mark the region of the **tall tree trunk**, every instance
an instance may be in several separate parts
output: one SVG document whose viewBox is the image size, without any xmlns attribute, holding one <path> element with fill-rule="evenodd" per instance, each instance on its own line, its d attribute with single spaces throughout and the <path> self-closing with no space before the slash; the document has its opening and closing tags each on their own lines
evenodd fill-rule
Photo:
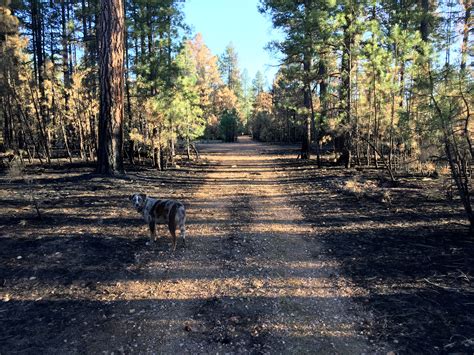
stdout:
<svg viewBox="0 0 474 355">
<path fill-rule="evenodd" d="M 352 60 L 352 46 L 354 42 L 354 35 L 351 28 L 353 24 L 353 10 L 350 8 L 346 10 L 345 20 L 346 18 L 346 24 L 344 27 L 344 43 L 343 56 L 341 62 L 342 88 L 341 89 L 341 99 L 343 103 L 343 111 L 344 117 L 343 124 L 345 124 L 343 138 L 343 147 L 341 161 L 343 161 L 346 168 L 351 168 L 352 140 L 352 119 L 351 115 L 352 101 L 352 69 L 353 65 Z"/>
<path fill-rule="evenodd" d="M 316 137 L 316 143 L 318 147 L 318 167 L 321 167 L 321 163 L 320 154 L 321 156 L 320 147 L 320 142 L 321 128 L 325 121 L 326 121 L 328 104 L 327 99 L 327 90 L 328 86 L 327 79 L 327 73 L 328 75 L 325 59 L 321 59 L 319 65 L 319 87 L 320 109 L 320 118 L 319 123 L 317 127 L 317 131 L 315 135 Z"/>
<path fill-rule="evenodd" d="M 302 140 L 301 155 L 301 159 L 310 159 L 311 155 L 310 150 L 312 133 L 312 129 L 314 126 L 314 118 L 312 112 L 311 94 L 312 96 L 311 85 L 312 55 L 311 53 L 312 45 L 312 40 L 311 33 L 305 30 L 304 35 L 303 66 L 303 89 L 305 113 L 304 135 Z M 306 20 L 308 20 L 312 9 L 312 0 L 304 0 L 304 11 Z"/>
<path fill-rule="evenodd" d="M 87 11 L 86 1 L 85 0 L 81 0 L 81 8 L 82 26 L 83 38 L 83 42 L 86 42 L 88 39 L 87 17 L 86 11 Z"/>
<path fill-rule="evenodd" d="M 310 90 L 310 104 L 311 110 L 312 126 L 311 128 L 313 132 L 314 138 L 316 145 L 317 163 L 317 165 L 320 169 L 321 165 L 321 159 L 319 141 L 319 128 L 320 124 L 316 125 L 315 118 L 315 113 L 312 95 Z"/>
<path fill-rule="evenodd" d="M 66 118 L 69 114 L 69 94 L 70 82 L 69 59 L 69 54 L 68 47 L 69 43 L 67 29 L 67 21 L 66 14 L 67 0 L 61 0 L 61 14 L 62 36 L 62 59 L 64 86 L 64 94 L 65 114 Z"/>
<path fill-rule="evenodd" d="M 377 147 L 378 145 L 378 115 L 377 117 L 378 109 L 377 93 L 376 80 L 376 70 L 374 66 L 373 71 L 373 80 L 372 84 L 373 90 L 373 102 L 374 124 L 374 128 L 373 132 L 374 142 L 374 146 Z M 375 167 L 378 168 L 378 156 L 374 148 L 373 151 Z M 369 137 L 370 139 L 370 134 Z"/>
<path fill-rule="evenodd" d="M 175 147 L 174 140 L 172 139 L 170 139 L 168 143 L 168 152 L 169 154 L 167 160 L 165 160 L 165 164 L 163 169 L 167 169 L 169 165 L 173 166 L 174 164 L 175 151 Z"/>
<path fill-rule="evenodd" d="M 469 46 L 469 38 L 470 26 L 472 25 L 471 20 L 471 13 L 473 4 L 473 0 L 461 0 L 465 11 L 464 15 L 463 24 L 463 34 L 461 48 L 461 71 L 465 71 L 468 54 Z"/>
<path fill-rule="evenodd" d="M 126 27 L 125 30 L 125 88 L 126 104 L 127 120 L 126 129 L 127 133 L 126 137 L 128 138 L 129 142 L 129 160 L 132 165 L 134 164 L 134 147 L 135 143 L 130 138 L 130 132 L 132 131 L 133 123 L 133 117 L 131 105 L 130 82 L 129 78 L 130 68 L 129 46 L 128 35 L 128 31 Z M 126 7 L 126 2 L 124 2 L 124 14 L 127 14 Z"/>
<path fill-rule="evenodd" d="M 152 136 L 153 156 L 153 167 L 154 167 L 158 170 L 162 170 L 161 159 L 161 148 L 160 135 L 159 128 L 155 127 L 152 132 Z"/>
<path fill-rule="evenodd" d="M 430 0 L 419 0 L 419 4 L 421 8 L 421 17 L 420 22 L 419 29 L 422 39 L 424 42 L 428 42 L 428 40 L 431 30 L 431 25 Z"/>
<path fill-rule="evenodd" d="M 69 161 L 72 163 L 72 155 L 69 146 L 67 134 L 64 122 L 60 115 L 59 121 L 60 120 L 61 129 L 63 136 L 65 146 Z"/>
<path fill-rule="evenodd" d="M 302 140 L 301 155 L 301 159 L 310 159 L 311 153 L 310 154 L 311 134 L 312 119 L 311 110 L 311 89 L 309 81 L 310 74 L 311 68 L 311 57 L 309 53 L 305 51 L 303 65 L 305 86 L 304 84 L 304 97 L 305 117 L 305 124 L 304 135 Z"/>
<path fill-rule="evenodd" d="M 101 0 L 100 23 L 100 34 L 99 57 L 100 65 L 99 69 L 100 77 L 100 105 L 99 128 L 99 139 L 97 172 L 103 174 L 120 174 L 124 172 L 123 165 L 123 127 L 124 103 L 124 17 L 122 0 Z"/>
<path fill-rule="evenodd" d="M 41 2 L 38 0 L 32 0 L 31 19 L 33 36 L 34 58 L 36 59 L 37 77 L 37 81 L 40 93 L 39 102 L 39 127 L 43 132 L 42 143 L 48 164 L 50 163 L 50 146 L 48 137 L 47 126 L 48 123 L 45 87 L 44 83 L 45 79 L 45 70 L 43 38 L 43 24 L 41 10 Z"/>
<path fill-rule="evenodd" d="M 393 159 L 394 149 L 394 132 L 395 110 L 395 105 L 396 107 L 395 98 L 395 94 L 392 90 L 391 97 L 391 111 L 390 116 L 389 137 L 389 152 L 388 163 L 391 169 L 394 169 L 394 163 Z"/>
<path fill-rule="evenodd" d="M 14 139 L 13 118 L 11 104 L 10 99 L 11 101 L 10 95 L 4 99 L 2 98 L 1 102 L 3 110 L 4 123 L 3 134 L 3 141 L 6 149 L 12 149 L 14 146 Z"/>
<path fill-rule="evenodd" d="M 69 74 L 73 73 L 73 68 L 77 65 L 76 46 L 72 44 L 75 42 L 68 37 L 74 37 L 74 32 L 70 33 L 72 34 L 68 34 L 67 42 L 68 42 L 67 48 L 69 52 L 68 54 L 69 62 Z M 69 0 L 62 0 L 66 2 L 65 6 L 66 10 L 66 17 L 67 23 L 69 23 L 71 18 L 71 10 L 72 12 L 72 18 L 74 18 L 74 12 L 72 7 L 71 9 L 70 2 L 67 1 Z"/>
</svg>

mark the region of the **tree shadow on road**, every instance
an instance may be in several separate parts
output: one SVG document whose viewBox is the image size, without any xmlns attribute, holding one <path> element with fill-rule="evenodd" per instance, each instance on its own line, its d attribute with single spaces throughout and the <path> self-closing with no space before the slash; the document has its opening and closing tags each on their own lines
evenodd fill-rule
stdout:
<svg viewBox="0 0 474 355">
<path fill-rule="evenodd" d="M 471 278 L 474 273 L 474 243 L 468 236 L 462 211 L 440 197 L 432 197 L 437 190 L 441 196 L 441 186 L 434 185 L 424 189 L 420 181 L 411 182 L 409 188 L 394 189 L 390 191 L 393 197 L 391 205 L 341 191 L 341 187 L 351 177 L 336 168 L 314 169 L 304 172 L 292 171 L 293 181 L 289 186 L 285 180 L 280 181 L 287 191 L 293 191 L 293 203 L 300 207 L 306 218 L 314 227 L 314 238 L 324 244 L 324 255 L 340 264 L 343 277 L 348 277 L 355 285 L 369 292 L 369 297 L 358 300 L 374 314 L 373 328 L 366 326 L 375 341 L 386 341 L 398 351 L 413 353 L 440 353 L 457 352 L 466 353 L 474 351 L 474 286 Z M 304 177 L 307 181 L 295 183 Z"/>
</svg>

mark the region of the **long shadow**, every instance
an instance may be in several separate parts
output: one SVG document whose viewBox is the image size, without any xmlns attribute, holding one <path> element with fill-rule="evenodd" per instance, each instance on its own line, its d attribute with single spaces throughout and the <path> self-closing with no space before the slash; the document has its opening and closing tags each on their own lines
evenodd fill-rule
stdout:
<svg viewBox="0 0 474 355">
<path fill-rule="evenodd" d="M 84 281 L 95 277 L 101 280 L 109 280 L 130 279 L 130 275 L 119 272 L 113 273 L 103 273 L 103 269 L 122 270 L 135 262 L 134 256 L 137 252 L 149 249 L 153 252 L 164 251 L 169 252 L 169 241 L 165 229 L 159 231 L 162 237 L 153 248 L 144 245 L 148 240 L 146 228 L 143 228 L 143 236 L 136 239 L 114 235 L 93 234 L 77 235 L 43 234 L 38 239 L 26 238 L 2 237 L 0 241 L 4 247 L 0 253 L 0 277 L 6 280 L 15 280 L 32 275 L 41 280 L 47 281 L 51 278 L 60 282 Z M 452 251 L 444 236 L 440 235 L 434 237 L 429 245 L 426 238 L 422 242 L 413 235 L 423 230 L 407 229 L 402 233 L 398 231 L 381 229 L 375 235 L 362 232 L 330 233 L 319 233 L 316 237 L 336 249 L 332 253 L 334 257 L 343 261 L 348 270 L 357 275 L 362 275 L 358 281 L 369 279 L 383 280 L 387 284 L 405 280 L 414 282 L 420 279 L 431 277 L 434 273 L 430 268 L 433 264 L 431 249 L 439 249 L 444 257 L 439 263 L 450 260 Z M 221 244 L 221 237 L 193 235 L 188 244 L 198 243 Z M 299 235 L 282 232 L 272 234 L 276 237 L 281 236 L 291 238 Z M 404 256 L 403 264 L 399 265 L 398 256 L 406 250 L 412 250 Z M 252 233 L 251 237 L 255 239 L 266 236 L 265 233 Z M 458 263 L 459 268 L 466 268 L 465 261 L 460 259 Z M 408 275 L 413 269 L 417 270 L 415 277 L 411 279 Z M 281 255 L 280 262 L 293 262 Z M 204 269 L 200 277 L 209 278 Z M 143 224 L 139 221 L 134 224 L 139 227 Z M 18 256 L 23 256 L 19 261 L 14 260 Z M 186 271 L 181 277 L 186 278 Z M 315 254 L 316 259 L 321 254 Z M 296 270 L 295 275 L 300 274 Z"/>
<path fill-rule="evenodd" d="M 103 177 L 94 173 L 88 172 L 82 174 L 62 177 L 50 178 L 52 177 L 40 178 L 36 178 L 32 181 L 36 184 L 62 184 L 69 183 L 78 184 L 94 180 L 95 179 L 102 179 Z"/>
<path fill-rule="evenodd" d="M 261 326 L 264 310 L 273 309 L 266 304 L 285 301 L 285 296 L 277 299 L 258 297 L 219 297 L 201 300 L 166 299 L 106 301 L 96 300 L 102 296 L 95 290 L 96 284 L 129 280 L 142 280 L 153 277 L 133 268 L 138 265 L 135 255 L 149 249 L 154 259 L 163 257 L 160 252 L 169 252 L 168 240 L 160 240 L 154 250 L 145 245 L 147 238 L 131 238 L 126 236 L 130 228 L 143 225 L 138 216 L 134 218 L 105 216 L 101 218 L 83 216 L 79 213 L 83 207 L 96 207 L 98 215 L 112 206 L 125 206 L 120 193 L 105 190 L 109 200 L 105 203 L 102 196 L 87 195 L 86 201 L 77 196 L 62 204 L 79 212 L 75 215 L 57 213 L 31 226 L 36 236 L 19 236 L 12 227 L 9 234 L 0 238 L 0 289 L 3 295 L 13 291 L 29 300 L 36 287 L 73 286 L 84 291 L 74 296 L 85 299 L 70 300 L 70 294 L 52 294 L 44 299 L 35 301 L 12 299 L 0 303 L 0 353 L 66 353 L 111 351 L 148 353 L 151 349 L 141 348 L 140 331 L 132 325 L 139 321 L 155 329 L 158 344 L 162 322 L 197 320 L 204 326 L 196 331 L 182 330 L 175 336 L 200 341 L 204 338 L 209 346 L 219 345 L 228 346 L 237 339 L 242 344 L 230 350 L 253 349 L 253 353 L 284 352 L 296 336 L 315 354 L 329 348 L 317 348 L 317 344 L 331 344 L 337 336 L 324 336 L 316 332 L 305 336 L 283 331 L 276 339 Z M 474 332 L 473 295 L 470 278 L 473 273 L 474 246 L 465 239 L 460 228 L 438 232 L 417 226 L 397 229 L 383 224 L 371 233 L 343 229 L 349 223 L 366 222 L 372 218 L 389 221 L 401 219 L 422 220 L 427 225 L 445 216 L 445 212 L 437 212 L 430 217 L 405 214 L 393 217 L 375 204 L 370 217 L 357 216 L 357 203 L 347 208 L 356 215 L 338 216 L 339 204 L 347 200 L 322 201 L 320 197 L 308 193 L 304 199 L 293 195 L 293 203 L 300 207 L 307 220 L 316 226 L 328 223 L 332 227 L 341 227 L 335 232 L 320 232 L 305 238 L 310 244 L 315 237 L 324 245 L 324 253 L 315 254 L 314 259 L 327 258 L 342 266 L 343 273 L 357 285 L 369 291 L 369 297 L 352 299 L 372 309 L 375 323 L 366 325 L 364 330 L 378 329 L 372 333 L 375 340 L 399 342 L 391 344 L 397 351 L 415 353 L 472 352 L 472 343 L 468 342 Z M 141 170 L 130 173 L 135 188 L 151 189 L 162 183 L 176 191 L 193 191 L 206 181 L 205 172 L 196 172 L 197 176 L 187 177 L 185 169 L 161 175 L 149 176 Z M 96 233 L 65 235 L 53 229 L 69 226 L 95 226 L 99 225 L 124 227 L 111 235 Z M 55 186 L 86 189 L 92 181 L 101 192 L 101 182 L 85 175 L 82 180 L 52 179 Z M 191 320 L 179 315 L 168 318 L 160 312 L 161 307 L 168 309 L 189 304 L 199 306 Z M 179 280 L 206 280 L 212 277 L 207 269 L 189 272 L 179 270 Z M 221 236 L 194 235 L 190 240 L 191 248 L 193 242 L 221 245 Z M 307 177 L 292 176 L 273 182 L 284 186 L 308 183 Z M 268 276 L 283 274 L 281 267 L 268 266 L 261 274 Z M 288 302 L 299 304 L 304 309 L 305 302 L 314 302 L 314 298 L 292 298 Z M 230 185 L 257 182 L 241 179 L 218 182 Z M 258 276 L 253 268 L 241 268 L 239 275 Z M 188 222 L 190 227 L 202 223 L 210 224 L 209 219 L 203 218 Z M 322 179 L 340 178 L 336 170 L 330 170 Z M 304 276 L 306 271 L 302 268 L 293 270 L 293 277 Z M 436 278 L 448 277 L 451 283 L 448 287 Z M 322 196 L 341 195 L 335 189 Z M 7 223 L 8 217 L 0 216 L 0 224 Z M 19 207 L 13 201 L 4 200 L 14 207 Z M 197 202 L 191 202 L 192 208 L 199 208 Z M 350 344 L 352 339 L 339 336 Z M 328 213 L 333 214 L 333 220 L 328 220 Z M 467 285 L 461 293 L 459 285 Z M 252 221 L 268 223 L 266 219 Z M 110 350 L 112 335 L 114 348 Z M 22 221 L 16 218 L 13 225 Z M 272 181 L 262 181 L 266 186 Z M 289 169 L 295 165 L 283 165 Z"/>
<path fill-rule="evenodd" d="M 474 290 L 472 279 L 474 272 L 474 242 L 468 236 L 466 227 L 453 223 L 445 225 L 436 222 L 445 218 L 449 221 L 462 220 L 462 212 L 441 201 L 430 201 L 421 194 L 412 194 L 401 191 L 398 199 L 411 209 L 393 213 L 384 206 L 369 200 L 353 198 L 342 194 L 334 184 L 328 183 L 328 179 L 337 175 L 332 172 L 316 171 L 306 177 L 306 183 L 319 191 L 313 195 L 293 196 L 291 201 L 298 206 L 306 218 L 315 228 L 314 236 L 324 247 L 324 256 L 340 264 L 343 276 L 350 279 L 354 284 L 368 292 L 369 298 L 358 300 L 363 306 L 369 308 L 374 316 L 374 323 L 362 327 L 371 334 L 373 340 L 387 342 L 396 353 L 472 353 L 474 349 L 472 338 L 474 331 Z M 377 222 L 376 226 L 364 230 L 363 225 L 368 222 Z M 282 187 L 290 192 L 287 180 L 281 180 Z M 322 257 L 319 253 L 314 258 Z M 356 227 L 351 229 L 349 223 Z M 437 211 L 430 209 L 436 206 Z"/>
<path fill-rule="evenodd" d="M 160 338 L 164 335 L 163 322 L 185 324 L 189 322 L 196 322 L 200 324 L 199 328 L 187 331 L 181 329 L 167 337 L 176 338 L 183 343 L 193 344 L 193 340 L 204 344 L 204 349 L 224 348 L 232 352 L 266 353 L 271 352 L 281 353 L 297 338 L 300 345 L 305 349 L 316 353 L 330 349 L 335 341 L 350 344 L 353 337 L 336 334 L 345 331 L 344 326 L 331 328 L 328 333 L 334 336 L 314 332 L 300 336 L 297 331 L 290 328 L 295 325 L 289 324 L 287 329 L 271 333 L 263 326 L 265 317 L 271 315 L 262 311 L 272 309 L 265 306 L 270 303 L 285 302 L 284 298 L 252 297 L 235 298 L 231 297 L 216 297 L 200 300 L 196 314 L 189 318 L 177 315 L 169 316 L 160 314 L 159 309 L 165 308 L 195 306 L 196 300 L 167 299 L 132 300 L 126 301 L 72 300 L 57 299 L 34 301 L 13 301 L 5 302 L 0 305 L 0 353 L 97 353 L 117 350 L 127 353 L 139 353 L 160 352 Z M 153 333 L 155 348 L 149 350 L 150 339 L 143 338 L 143 333 Z M 143 329 L 133 326 L 138 319 L 150 329 Z M 304 305 L 309 299 L 296 299 L 298 304 Z M 197 351 L 190 347 L 186 352 Z M 133 308 L 134 314 L 129 313 Z"/>
<path fill-rule="evenodd" d="M 0 243 L 0 353 L 59 353 L 84 352 L 90 344 L 104 343 L 103 350 L 113 350 L 107 346 L 115 346 L 110 337 L 117 335 L 112 331 L 103 338 L 96 331 L 108 323 L 105 319 L 116 309 L 107 302 L 70 300 L 71 297 L 100 297 L 97 284 L 128 280 L 143 280 L 145 272 L 137 271 L 141 262 L 136 259 L 136 255 L 144 256 L 150 254 L 157 258 L 160 253 L 169 253 L 169 243 L 163 241 L 150 250 L 147 237 L 129 238 L 130 228 L 144 225 L 138 214 L 133 218 L 108 216 L 109 212 L 131 207 L 124 197 L 135 191 L 153 191 L 157 186 L 168 195 L 173 191 L 193 191 L 206 181 L 203 173 L 192 179 L 172 179 L 164 188 L 160 183 L 164 180 L 155 172 L 147 172 L 158 176 L 143 177 L 141 169 L 130 171 L 130 179 L 104 179 L 90 173 L 73 176 L 60 176 L 64 172 L 60 169 L 50 178 L 37 178 L 33 185 L 42 193 L 41 184 L 62 193 L 61 198 L 43 201 L 41 207 L 44 216 L 41 220 L 35 219 L 30 211 L 31 203 L 26 195 L 20 195 L 0 201 L 0 208 L 16 209 L 15 215 L 0 214 Z M 42 293 L 51 291 L 50 297 L 59 301 L 17 301 L 8 297 L 29 298 L 37 292 Z M 23 181 L 0 182 L 5 188 L 23 190 L 25 186 Z M 100 226 L 123 227 L 113 229 L 114 233 L 106 235 L 97 231 Z M 84 234 L 63 233 L 64 228 L 74 231 L 74 227 L 83 227 Z M 184 169 L 174 175 L 180 177 L 187 173 Z M 96 232 L 87 232 L 88 227 L 94 227 Z M 131 342 L 125 331 L 123 335 Z M 69 209 L 65 213 L 60 209 Z"/>
<path fill-rule="evenodd" d="M 282 330 L 271 333 L 261 326 L 267 314 L 261 311 L 270 309 L 264 305 L 279 302 L 285 303 L 285 298 L 253 297 L 234 298 L 224 297 L 202 299 L 196 313 L 189 318 L 178 314 L 171 316 L 155 311 L 163 308 L 184 307 L 195 304 L 196 300 L 168 299 L 154 299 L 121 301 L 69 300 L 57 299 L 34 301 L 16 301 L 4 302 L 0 307 L 0 353 L 48 353 L 52 352 L 69 353 L 84 353 L 119 350 L 136 353 L 147 352 L 160 352 L 160 339 L 163 333 L 162 324 L 176 322 L 183 324 L 189 322 L 201 324 L 198 329 L 178 330 L 175 336 L 180 342 L 192 344 L 194 340 L 200 343 L 204 342 L 207 349 L 217 346 L 233 351 L 244 349 L 257 353 L 279 353 L 288 351 L 287 344 L 292 344 L 297 337 L 298 342 L 313 353 L 320 353 L 328 350 L 327 346 L 336 342 L 351 344 L 353 338 L 344 334 L 344 323 L 339 327 L 325 326 L 327 335 L 315 332 L 299 334 L 298 324 L 287 324 Z M 427 328 L 431 329 L 433 339 L 444 339 L 452 335 L 444 327 L 446 319 L 440 314 L 434 316 L 427 311 L 424 318 L 425 323 L 415 323 L 408 334 L 412 340 L 412 347 L 401 350 L 404 352 L 430 354 L 457 352 L 458 348 L 445 346 L 457 341 L 470 343 L 461 335 L 467 330 L 453 324 L 452 329 L 453 335 L 450 343 L 434 342 L 427 349 L 425 338 Z M 393 307 L 393 317 L 385 319 L 389 322 L 405 322 L 405 317 L 398 310 L 413 301 L 411 296 L 400 293 L 367 298 L 355 296 L 354 301 L 362 304 L 379 302 Z M 145 330 L 132 326 L 138 319 L 147 325 L 157 339 L 155 349 L 147 349 L 150 340 L 143 337 Z M 420 290 L 413 295 L 420 300 L 433 300 L 435 295 L 428 291 Z M 291 302 L 296 302 L 304 307 L 306 302 L 314 302 L 313 298 L 291 297 Z M 448 294 L 442 293 L 445 302 L 456 301 Z M 468 353 L 468 347 L 463 347 L 461 353 Z M 431 307 L 438 307 L 438 302 L 432 302 Z M 398 331 L 406 331 L 401 326 Z M 127 312 L 133 309 L 135 314 Z M 348 347 L 347 354 L 352 351 Z M 425 310 L 426 304 L 420 309 Z"/>
<path fill-rule="evenodd" d="M 67 285 L 74 283 L 94 283 L 105 281 L 127 279 L 133 275 L 127 272 L 128 266 L 136 263 L 135 255 L 146 247 L 147 238 L 134 239 L 94 235 L 60 235 L 40 237 L 36 239 L 28 238 L 1 237 L 0 242 L 2 246 L 0 253 L 0 280 L 3 280 L 3 286 L 7 289 L 31 277 L 42 283 L 41 287 L 51 286 L 56 284 Z M 30 285 L 34 288 L 34 282 Z"/>
</svg>

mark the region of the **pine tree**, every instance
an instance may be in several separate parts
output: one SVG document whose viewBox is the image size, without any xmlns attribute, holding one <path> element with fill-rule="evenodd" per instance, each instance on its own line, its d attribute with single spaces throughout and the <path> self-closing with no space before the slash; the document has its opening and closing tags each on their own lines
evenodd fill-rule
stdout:
<svg viewBox="0 0 474 355">
<path fill-rule="evenodd" d="M 236 51 L 232 43 L 229 43 L 224 52 L 221 56 L 219 60 L 219 68 L 221 75 L 224 84 L 228 86 L 234 93 L 238 98 L 242 98 L 242 88 L 240 71 L 238 61 L 238 56 Z"/>
<path fill-rule="evenodd" d="M 257 71 L 257 72 L 253 81 L 252 82 L 252 90 L 254 95 L 256 96 L 263 92 L 266 85 L 264 76 L 263 75 L 261 72 L 262 71 Z"/>
<path fill-rule="evenodd" d="M 177 80 L 175 93 L 171 102 L 170 108 L 171 110 L 170 115 L 174 116 L 177 125 L 178 133 L 186 142 L 186 146 L 188 158 L 190 157 L 190 152 L 191 142 L 195 139 L 199 137 L 204 133 L 205 121 L 202 115 L 203 112 L 200 106 L 200 99 L 198 82 L 197 67 L 196 63 L 192 55 L 192 50 L 188 41 L 176 58 L 176 63 L 180 73 Z"/>
<path fill-rule="evenodd" d="M 215 97 L 215 93 L 222 85 L 222 81 L 220 77 L 218 66 L 218 60 L 217 56 L 213 55 L 209 49 L 205 44 L 201 35 L 197 34 L 192 40 L 187 43 L 196 66 L 196 71 L 197 81 L 196 83 L 199 94 L 199 103 L 203 118 L 206 122 L 205 135 L 207 139 L 217 139 L 218 121 L 213 102 L 213 97 Z"/>
</svg>

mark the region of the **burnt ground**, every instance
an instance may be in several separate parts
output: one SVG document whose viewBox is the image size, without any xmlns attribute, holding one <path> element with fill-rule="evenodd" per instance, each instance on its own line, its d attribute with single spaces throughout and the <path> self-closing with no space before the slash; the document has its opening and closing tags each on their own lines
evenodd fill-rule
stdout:
<svg viewBox="0 0 474 355">
<path fill-rule="evenodd" d="M 130 168 L 126 177 L 108 179 L 92 174 L 92 168 L 82 164 L 27 168 L 26 174 L 2 174 L 0 180 L 0 353 L 271 353 L 473 353 L 474 347 L 473 240 L 467 237 L 465 222 L 458 201 L 446 201 L 440 179 L 405 178 L 394 189 L 379 182 L 377 170 L 348 171 L 333 167 L 317 169 L 312 162 L 304 163 L 295 160 L 297 152 L 294 148 L 254 143 L 244 138 L 240 143 L 201 145 L 204 160 L 163 172 L 142 168 Z M 188 211 L 188 245 L 172 253 L 165 229 L 156 245 L 149 246 L 146 227 L 129 205 L 128 195 L 139 191 L 158 197 L 183 199 Z M 41 216 L 39 220 L 33 205 L 36 200 Z"/>
<path fill-rule="evenodd" d="M 380 170 L 346 171 L 329 167 L 317 169 L 313 162 L 286 173 L 291 184 L 286 184 L 286 189 L 292 196 L 292 201 L 299 206 L 306 219 L 314 227 L 314 237 L 324 245 L 324 250 L 328 256 L 338 261 L 343 275 L 351 280 L 356 287 L 364 290 L 368 294 L 355 300 L 373 313 L 372 324 L 369 328 L 371 342 L 386 342 L 389 348 L 398 353 L 453 353 L 472 354 L 474 350 L 474 240 L 468 236 L 468 229 L 459 200 L 447 201 L 443 179 L 407 177 L 401 178 L 395 188 L 382 179 Z M 353 186 L 354 180 L 359 188 Z"/>
</svg>

